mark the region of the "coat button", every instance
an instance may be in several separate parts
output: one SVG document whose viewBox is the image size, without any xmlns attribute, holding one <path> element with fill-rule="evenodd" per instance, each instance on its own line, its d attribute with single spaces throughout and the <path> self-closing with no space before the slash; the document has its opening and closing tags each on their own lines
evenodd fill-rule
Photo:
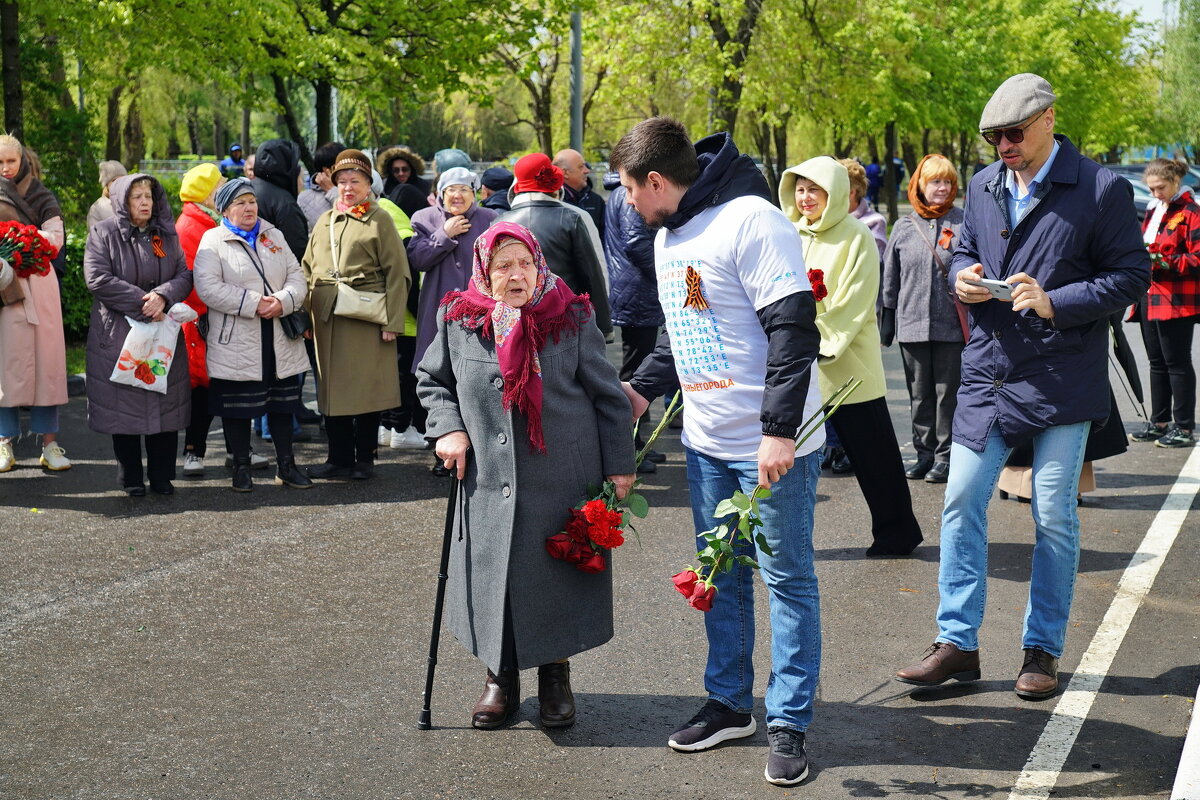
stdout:
<svg viewBox="0 0 1200 800">
<path fill-rule="evenodd" d="M 501 389 L 503 386 L 503 378 L 498 377 L 493 380 L 493 384 L 497 389 Z"/>
<path fill-rule="evenodd" d="M 1003 381 L 999 380 L 995 380 L 993 386 L 994 384 L 994 388 L 998 389 L 1002 387 L 1003 385 Z"/>
<path fill-rule="evenodd" d="M 1000 337 L 1000 331 L 998 330 L 994 330 L 992 336 L 993 338 L 998 340 Z"/>
<path fill-rule="evenodd" d="M 502 432 L 497 435 L 497 440 L 501 445 L 506 444 L 507 440 L 506 434 Z"/>
<path fill-rule="evenodd" d="M 502 486 L 502 493 L 503 497 L 508 498 L 511 496 L 511 489 L 508 485 Z"/>
</svg>

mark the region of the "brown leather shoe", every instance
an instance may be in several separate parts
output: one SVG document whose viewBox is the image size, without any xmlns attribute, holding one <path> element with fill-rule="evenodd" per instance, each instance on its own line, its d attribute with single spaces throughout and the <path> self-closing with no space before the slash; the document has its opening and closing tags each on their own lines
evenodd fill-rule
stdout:
<svg viewBox="0 0 1200 800">
<path fill-rule="evenodd" d="M 919 663 L 898 671 L 894 677 L 898 681 L 919 686 L 932 686 L 941 684 L 951 679 L 962 682 L 978 680 L 981 676 L 979 655 L 978 651 L 963 651 L 951 643 L 934 642 L 927 651 Z"/>
<path fill-rule="evenodd" d="M 572 726 L 575 720 L 576 708 L 570 683 L 570 669 L 569 662 L 564 661 L 539 666 L 538 671 L 538 696 L 540 707 L 540 718 L 543 726 L 554 728 Z"/>
<path fill-rule="evenodd" d="M 519 673 L 515 670 L 503 671 L 499 676 L 488 670 L 483 693 L 473 708 L 472 726 L 482 729 L 492 729 L 502 726 L 517 710 L 520 704 L 520 686 Z"/>
<path fill-rule="evenodd" d="M 1055 694 L 1059 689 L 1058 671 L 1059 659 L 1038 648 L 1024 648 L 1024 662 L 1015 686 L 1016 695 L 1025 699 L 1038 700 L 1047 698 Z"/>
</svg>

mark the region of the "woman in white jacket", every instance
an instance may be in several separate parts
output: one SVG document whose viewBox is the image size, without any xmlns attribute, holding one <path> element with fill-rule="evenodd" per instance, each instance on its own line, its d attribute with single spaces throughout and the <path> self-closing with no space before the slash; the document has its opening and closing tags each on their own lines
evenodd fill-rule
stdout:
<svg viewBox="0 0 1200 800">
<path fill-rule="evenodd" d="M 214 198 L 223 224 L 204 233 L 194 263 L 195 289 L 207 307 L 207 365 L 210 378 L 209 402 L 212 415 L 222 417 L 226 441 L 234 461 L 232 489 L 242 492 L 250 491 L 250 421 L 266 412 L 277 456 L 276 484 L 308 489 L 313 483 L 296 465 L 292 448 L 292 415 L 301 409 L 301 375 L 309 366 L 302 340 L 290 338 L 280 318 L 302 310 L 307 287 L 303 273 L 280 231 L 260 217 L 252 183 L 240 178 L 223 185 Z"/>
</svg>

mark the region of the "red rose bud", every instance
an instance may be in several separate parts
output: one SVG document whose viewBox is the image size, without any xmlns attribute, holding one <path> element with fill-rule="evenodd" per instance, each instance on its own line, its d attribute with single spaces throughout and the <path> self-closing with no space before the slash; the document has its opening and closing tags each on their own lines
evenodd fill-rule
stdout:
<svg viewBox="0 0 1200 800">
<path fill-rule="evenodd" d="M 586 573 L 598 573 L 604 571 L 606 566 L 603 554 L 593 551 L 576 565 L 577 569 Z"/>
<path fill-rule="evenodd" d="M 710 586 L 701 582 L 695 585 L 692 595 L 688 599 L 689 605 L 703 612 L 711 610 L 716 591 L 715 586 Z"/>
<path fill-rule="evenodd" d="M 559 533 L 547 538 L 545 545 L 547 551 L 550 556 L 557 559 L 567 560 L 571 552 L 574 543 L 568 535 L 564 533 Z"/>
<path fill-rule="evenodd" d="M 672 576 L 672 581 L 679 592 L 686 598 L 690 598 L 693 592 L 695 586 L 700 579 L 698 574 L 694 570 L 687 569 Z"/>
</svg>

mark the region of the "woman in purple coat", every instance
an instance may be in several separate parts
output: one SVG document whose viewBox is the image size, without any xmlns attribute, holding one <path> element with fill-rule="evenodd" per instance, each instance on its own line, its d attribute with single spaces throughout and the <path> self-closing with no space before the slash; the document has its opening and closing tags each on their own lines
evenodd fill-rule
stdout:
<svg viewBox="0 0 1200 800">
<path fill-rule="evenodd" d="M 450 291 L 460 291 L 466 288 L 471 276 L 474 242 L 496 219 L 497 213 L 476 203 L 477 176 L 468 168 L 456 167 L 443 172 L 438 179 L 436 204 L 415 213 L 411 221 L 414 233 L 408 244 L 409 263 L 412 268 L 422 273 L 417 319 L 416 347 L 411 366 L 414 372 L 437 331 L 437 311 L 442 298 Z M 433 471 L 442 476 L 450 474 L 436 459 Z"/>
</svg>

